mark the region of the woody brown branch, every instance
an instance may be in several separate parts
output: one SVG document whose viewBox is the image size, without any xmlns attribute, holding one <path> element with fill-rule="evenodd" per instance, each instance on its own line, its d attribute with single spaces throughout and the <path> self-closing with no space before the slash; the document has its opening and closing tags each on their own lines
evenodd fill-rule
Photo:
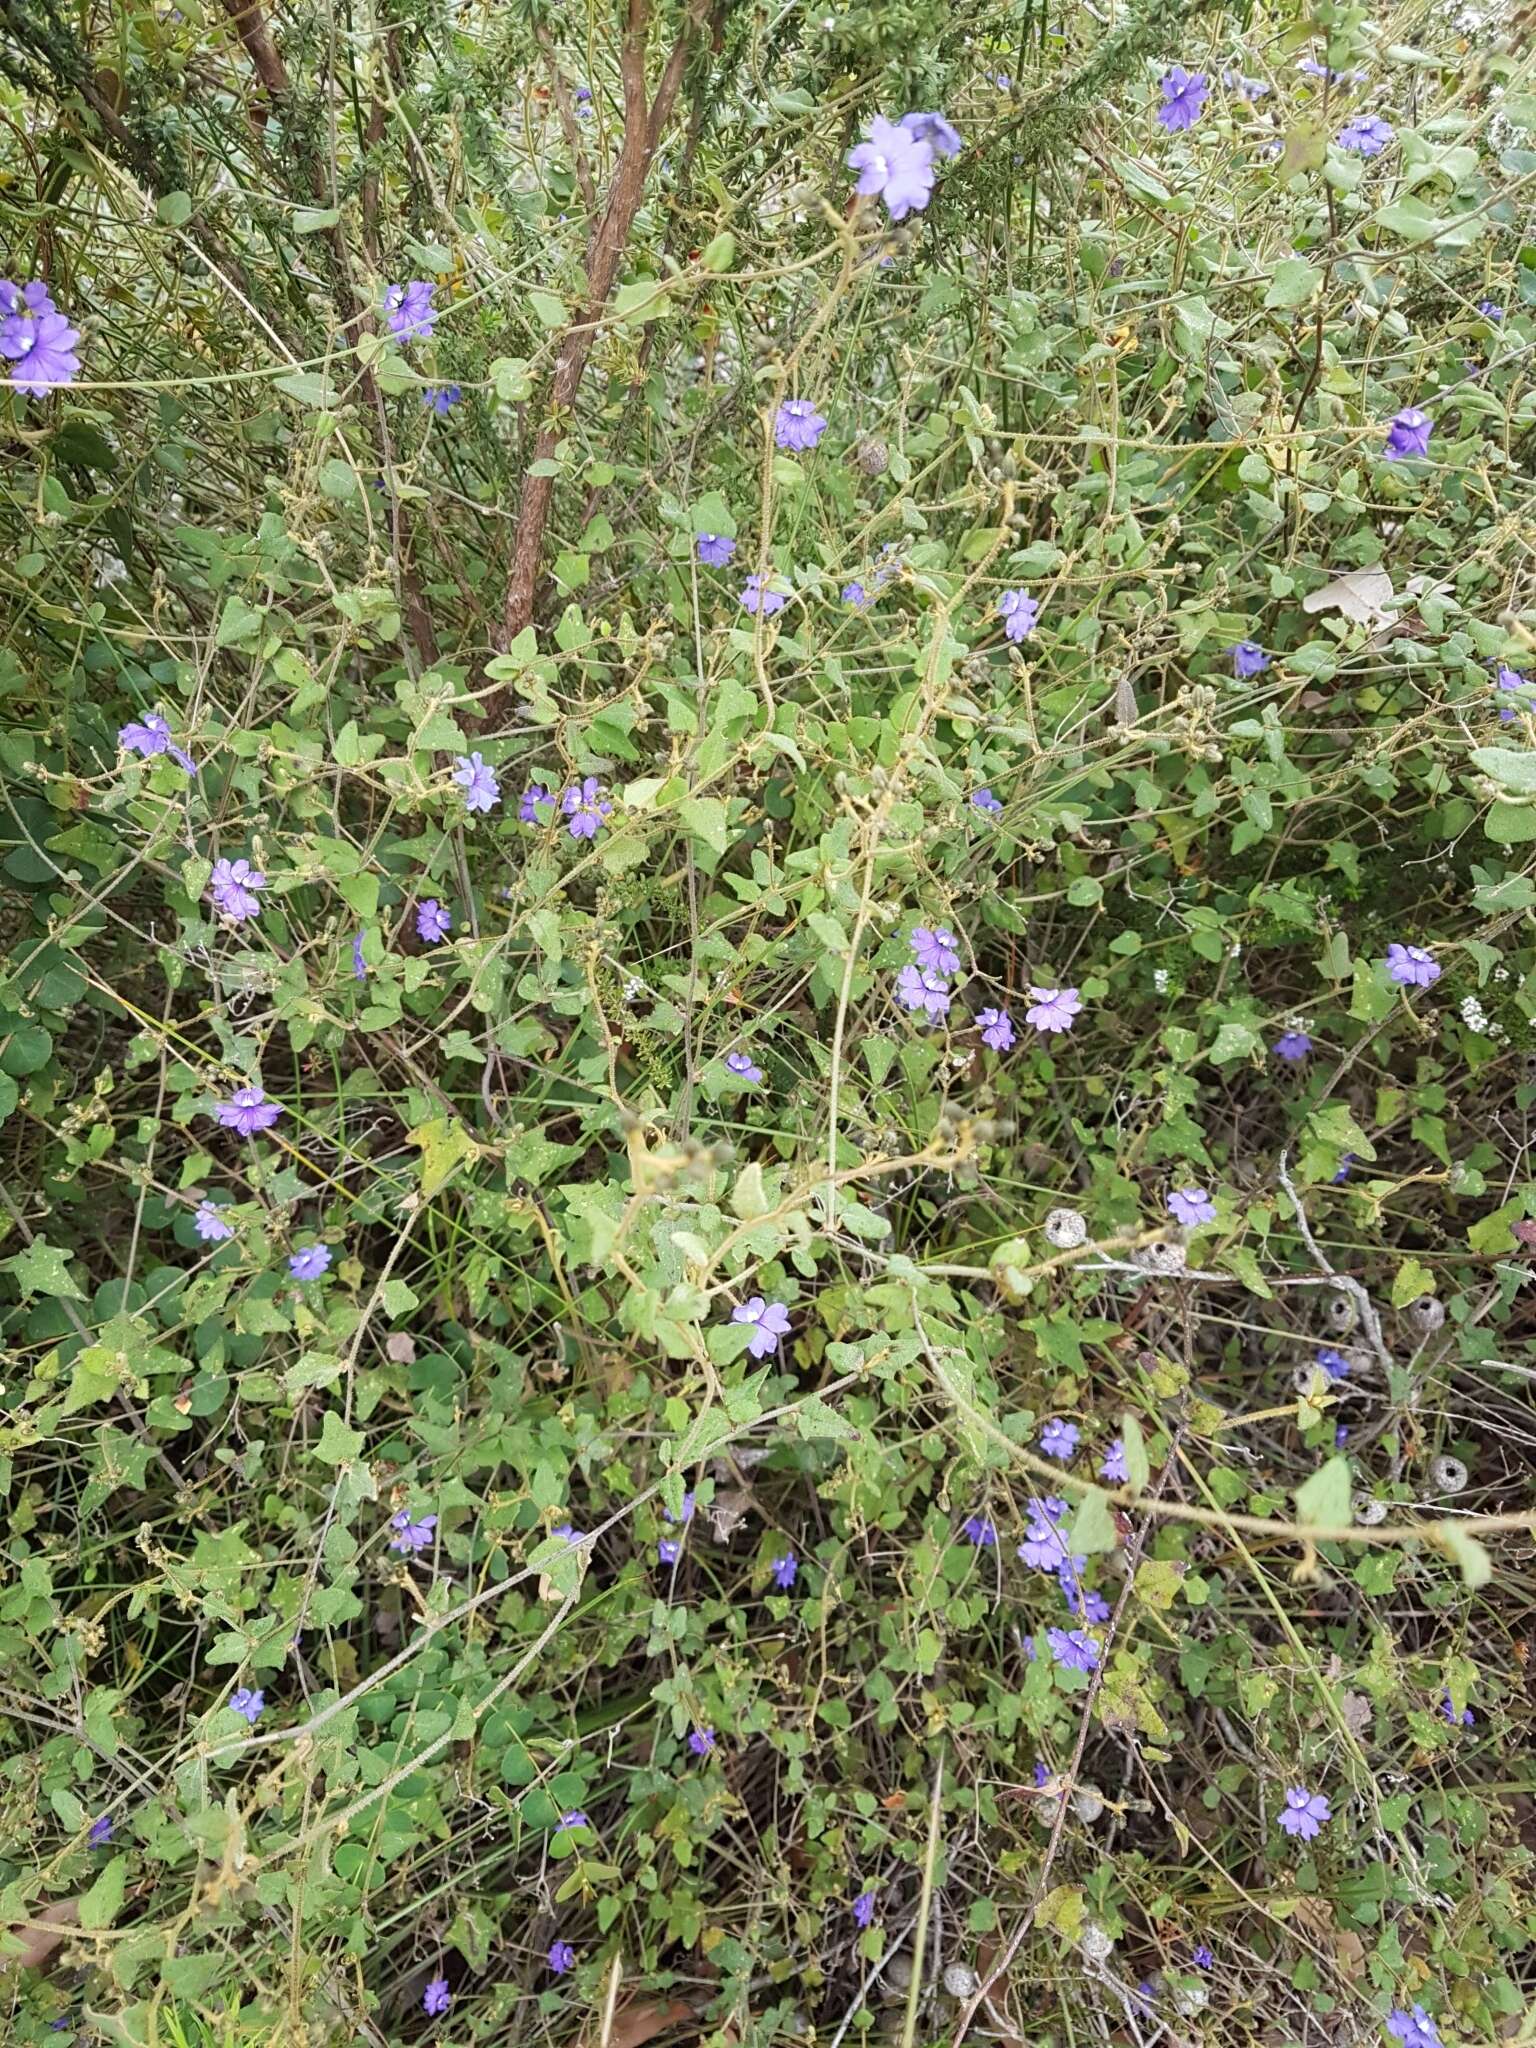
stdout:
<svg viewBox="0 0 1536 2048">
<path fill-rule="evenodd" d="M 511 564 L 504 599 L 501 640 L 504 647 L 532 621 L 545 530 L 553 498 L 553 476 L 535 473 L 553 458 L 564 420 L 572 408 L 644 194 L 647 173 L 677 97 L 692 40 L 707 11 L 702 0 L 695 0 L 671 51 L 653 99 L 646 105 L 645 48 L 649 14 L 648 0 L 630 0 L 620 57 L 626 119 L 618 161 L 588 248 L 584 302 L 578 319 L 567 328 L 560 346 L 545 403 L 545 420 L 538 432 L 519 501 Z"/>
</svg>

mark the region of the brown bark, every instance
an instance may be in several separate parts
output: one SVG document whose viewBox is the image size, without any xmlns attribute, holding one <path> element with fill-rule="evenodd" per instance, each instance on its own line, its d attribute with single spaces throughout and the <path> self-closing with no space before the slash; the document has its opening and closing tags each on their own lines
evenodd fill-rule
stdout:
<svg viewBox="0 0 1536 2048">
<path fill-rule="evenodd" d="M 578 319 L 567 328 L 558 352 L 545 406 L 546 418 L 534 441 L 533 464 L 550 460 L 561 436 L 563 418 L 574 402 L 644 194 L 646 176 L 679 91 L 691 41 L 706 11 L 700 0 L 695 0 L 669 56 L 653 100 L 647 105 L 645 52 L 650 0 L 629 0 L 621 56 L 626 121 L 620 151 L 603 209 L 588 245 L 585 299 Z M 544 538 L 553 496 L 552 476 L 527 474 L 522 487 L 503 609 L 502 644 L 507 645 L 532 619 Z"/>
</svg>

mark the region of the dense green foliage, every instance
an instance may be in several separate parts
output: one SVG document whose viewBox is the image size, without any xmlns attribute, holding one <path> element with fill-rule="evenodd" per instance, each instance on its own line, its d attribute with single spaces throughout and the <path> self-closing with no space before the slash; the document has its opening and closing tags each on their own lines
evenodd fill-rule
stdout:
<svg viewBox="0 0 1536 2048">
<path fill-rule="evenodd" d="M 82 7 L 0 6 L 0 212 L 13 282 L 41 279 L 80 332 L 78 377 L 43 397 L 0 386 L 0 1184 L 0 1888 L 5 2039 L 178 2043 L 641 2042 L 1366 2044 L 1419 2003 L 1451 2046 L 1535 2040 L 1531 1620 L 1536 830 L 1531 477 L 1536 438 L 1536 93 L 1519 25 L 1441 10 L 885 0 L 570 8 Z M 904 221 L 854 196 L 847 155 L 873 119 L 932 107 L 965 139 Z M 956 935 L 934 1017 L 897 1001 L 914 928 Z M 1022 1557 L 1055 1493 L 1090 1611 Z M 1171 61 L 1211 81 L 1192 126 L 1155 119 Z M 431 283 L 436 332 L 392 333 L 386 290 Z M 255 1084 L 281 1114 L 244 1136 L 215 1111 Z M 1031 1028 L 1032 989 L 1080 993 L 1070 1030 Z M 1393 457 L 1390 422 L 1411 407 L 1433 421 L 1427 454 Z M 266 880 L 241 919 L 213 865 L 245 860 Z M 1313 1840 L 1279 1826 L 1291 1787 L 1329 1802 Z M 812 448 L 775 442 L 786 400 L 828 421 Z M 157 713 L 193 766 L 118 738 Z M 754 1299 L 787 1312 L 777 1346 L 732 1313 Z M 1377 155 L 1338 140 L 1367 112 L 1395 131 Z M 1167 1196 L 1200 1187 L 1215 1217 L 1182 1228 Z M 1010 591 L 1039 602 L 1034 631 L 1005 637 Z M 1418 987 L 1387 970 L 1396 946 L 1432 956 Z M 982 1010 L 1007 1010 L 1017 1043 L 984 1043 Z"/>
</svg>

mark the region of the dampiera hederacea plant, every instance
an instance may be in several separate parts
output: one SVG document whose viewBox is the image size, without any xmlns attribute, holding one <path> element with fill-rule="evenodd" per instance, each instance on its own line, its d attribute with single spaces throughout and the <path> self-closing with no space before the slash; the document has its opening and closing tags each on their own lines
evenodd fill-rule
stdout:
<svg viewBox="0 0 1536 2048">
<path fill-rule="evenodd" d="M 1393 2009 L 1386 2021 L 1387 2032 L 1400 2044 L 1400 2048 L 1445 2048 L 1436 2023 L 1421 2003 L 1415 2003 L 1411 2009 Z"/>
<path fill-rule="evenodd" d="M 724 1066 L 737 1078 L 750 1084 L 761 1083 L 764 1078 L 763 1070 L 756 1064 L 749 1053 L 743 1050 L 734 1050 L 724 1056 Z"/>
<path fill-rule="evenodd" d="M 1313 1041 L 1309 1034 L 1297 1029 L 1287 1029 L 1276 1041 L 1273 1048 L 1274 1053 L 1283 1060 L 1293 1063 L 1303 1060 L 1312 1051 Z"/>
<path fill-rule="evenodd" d="M 388 1544 L 391 1550 L 401 1554 L 417 1554 L 431 1547 L 437 1522 L 436 1515 L 412 1516 L 408 1510 L 398 1510 L 390 1519 L 389 1526 L 393 1533 Z"/>
<path fill-rule="evenodd" d="M 439 2017 L 448 2011 L 452 2002 L 452 1996 L 446 1977 L 438 1975 L 430 1979 L 423 1992 L 422 2008 L 428 2017 Z"/>
<path fill-rule="evenodd" d="M 500 801 L 500 788 L 496 773 L 477 751 L 466 757 L 456 757 L 452 780 L 464 793 L 465 808 L 472 812 L 487 813 Z"/>
<path fill-rule="evenodd" d="M 932 928 L 916 926 L 909 932 L 909 944 L 919 967 L 926 972 L 948 977 L 959 971 L 961 960 L 955 933 L 946 926 Z"/>
<path fill-rule="evenodd" d="M 195 764 L 188 753 L 173 742 L 169 723 L 160 713 L 149 713 L 142 720 L 129 722 L 119 729 L 118 738 L 120 747 L 147 759 L 166 754 L 189 776 L 197 773 Z"/>
<path fill-rule="evenodd" d="M 952 158 L 960 154 L 964 147 L 963 138 L 947 119 L 938 111 L 914 111 L 903 116 L 900 123 L 902 128 L 928 144 L 939 158 Z"/>
<path fill-rule="evenodd" d="M 204 1242 L 215 1243 L 227 1241 L 233 1238 L 235 1232 L 224 1219 L 219 1209 L 211 1200 L 205 1199 L 199 1203 L 194 1214 L 194 1228 L 198 1237 Z"/>
<path fill-rule="evenodd" d="M 264 1692 L 241 1686 L 233 1692 L 227 1703 L 230 1710 L 244 1718 L 252 1727 L 265 1709 Z"/>
<path fill-rule="evenodd" d="M 771 1561 L 770 1569 L 774 1586 L 779 1591 L 787 1592 L 793 1588 L 798 1572 L 798 1561 L 793 1551 L 789 1551 Z"/>
<path fill-rule="evenodd" d="M 1395 130 L 1385 119 L 1369 114 L 1361 114 L 1353 118 L 1339 133 L 1337 141 L 1341 148 L 1366 158 L 1372 158 L 1382 153 L 1395 138 Z"/>
<path fill-rule="evenodd" d="M 733 1309 L 730 1320 L 734 1324 L 751 1326 L 752 1333 L 747 1346 L 748 1354 L 754 1358 L 762 1358 L 777 1352 L 781 1339 L 789 1334 L 791 1326 L 789 1312 L 784 1304 L 766 1301 L 763 1296 L 754 1296 Z"/>
<path fill-rule="evenodd" d="M 1427 457 L 1429 441 L 1433 426 L 1430 416 L 1415 407 L 1407 407 L 1398 412 L 1390 422 L 1384 454 L 1390 460 Z"/>
<path fill-rule="evenodd" d="M 1031 986 L 1028 992 L 1031 1000 L 1025 1012 L 1025 1021 L 1038 1032 L 1045 1034 L 1068 1032 L 1083 1009 L 1080 993 L 1076 988 L 1049 989 Z"/>
<path fill-rule="evenodd" d="M 564 791 L 561 800 L 561 811 L 567 820 L 567 832 L 573 840 L 594 840 L 613 810 L 612 802 L 602 797 L 600 778 L 589 776 Z"/>
<path fill-rule="evenodd" d="M 1016 1041 L 1016 1033 L 1007 1009 L 985 1008 L 977 1013 L 976 1021 L 983 1043 L 992 1050 L 1000 1053 L 1011 1049 Z"/>
<path fill-rule="evenodd" d="M 1250 641 L 1240 641 L 1229 649 L 1233 662 L 1234 674 L 1237 679 L 1246 679 L 1264 672 L 1270 665 L 1270 657 L 1258 643 Z"/>
<path fill-rule="evenodd" d="M 78 345 L 81 335 L 55 307 L 46 287 L 38 282 L 19 289 L 7 283 L 0 301 L 0 356 L 10 361 L 9 380 L 16 391 L 38 398 L 54 389 L 69 385 L 79 373 Z"/>
<path fill-rule="evenodd" d="M 382 304 L 390 333 L 398 340 L 405 341 L 431 338 L 438 315 L 433 303 L 435 287 L 427 281 L 413 280 L 406 283 L 387 286 Z"/>
<path fill-rule="evenodd" d="M 1319 1792 L 1310 1792 L 1302 1786 L 1294 1786 L 1286 1790 L 1284 1805 L 1278 1817 L 1278 1824 L 1281 1830 L 1294 1837 L 1309 1840 L 1316 1838 L 1325 1824 L 1331 1820 L 1331 1806 L 1326 1796 Z"/>
<path fill-rule="evenodd" d="M 1205 73 L 1191 73 L 1179 65 L 1172 65 L 1160 81 L 1162 102 L 1157 111 L 1157 121 L 1170 133 L 1188 130 L 1199 119 L 1209 88 L 1209 79 Z"/>
<path fill-rule="evenodd" d="M 769 617 L 782 610 L 788 601 L 788 593 L 774 587 L 771 580 L 754 573 L 748 576 L 739 596 L 740 605 L 751 614 Z"/>
<path fill-rule="evenodd" d="M 782 449 L 793 452 L 807 452 L 814 449 L 827 428 L 828 422 L 809 400 L 791 399 L 781 402 L 775 417 L 774 432 L 776 444 Z"/>
<path fill-rule="evenodd" d="M 1124 1440 L 1117 1436 L 1109 1445 L 1099 1467 L 1100 1477 L 1110 1484 L 1125 1484 L 1130 1480 Z"/>
<path fill-rule="evenodd" d="M 895 993 L 897 1002 L 912 1013 L 921 1012 L 934 1020 L 947 1015 L 954 997 L 946 976 L 910 963 L 897 974 Z"/>
<path fill-rule="evenodd" d="M 209 882 L 209 895 L 216 912 L 231 922 L 237 923 L 253 919 L 260 914 L 259 892 L 267 886 L 265 873 L 252 868 L 248 860 L 241 858 L 233 861 L 221 859 L 214 863 Z"/>
<path fill-rule="evenodd" d="M 415 922 L 417 934 L 423 943 L 429 945 L 437 944 L 449 935 L 452 925 L 452 916 L 448 909 L 435 898 L 427 898 L 418 905 Z"/>
<path fill-rule="evenodd" d="M 701 1758 L 709 1756 L 716 1748 L 716 1733 L 711 1727 L 695 1727 L 688 1736 L 688 1747 L 694 1755 Z"/>
<path fill-rule="evenodd" d="M 1213 1202 L 1205 1189 L 1197 1185 L 1170 1191 L 1167 1200 L 1167 1210 L 1180 1225 L 1190 1228 L 1214 1221 L 1217 1213 Z"/>
<path fill-rule="evenodd" d="M 1020 643 L 1033 632 L 1037 624 L 1041 607 L 1039 602 L 1022 589 L 1010 589 L 1003 592 L 997 605 L 997 615 L 1003 620 L 1006 639 L 1013 643 Z"/>
<path fill-rule="evenodd" d="M 290 1255 L 288 1263 L 291 1276 L 300 1281 L 310 1281 L 322 1277 L 330 1268 L 333 1262 L 333 1255 L 330 1247 L 322 1243 L 301 1248 Z"/>
<path fill-rule="evenodd" d="M 862 1890 L 855 1898 L 852 1908 L 852 1916 L 857 1927 L 867 1930 L 874 1921 L 876 1907 L 876 1894 L 873 1888 Z"/>
<path fill-rule="evenodd" d="M 95 1848 L 104 1846 L 111 1842 L 114 1832 L 114 1822 L 112 1814 L 104 1814 L 93 1821 L 88 1834 L 88 1846 Z"/>
<path fill-rule="evenodd" d="M 725 535 L 701 532 L 696 535 L 696 551 L 698 560 L 704 565 L 712 567 L 723 567 L 729 564 L 737 549 L 736 539 Z"/>
<path fill-rule="evenodd" d="M 974 809 L 989 815 L 1001 814 L 1005 807 L 989 787 L 983 786 L 972 793 L 968 801 Z"/>
<path fill-rule="evenodd" d="M 1095 1639 L 1082 1630 L 1064 1630 L 1052 1627 L 1047 1629 L 1046 1638 L 1054 1660 L 1060 1668 L 1085 1673 L 1092 1672 L 1099 1660 L 1099 1647 Z"/>
<path fill-rule="evenodd" d="M 1039 1448 L 1044 1455 L 1064 1462 L 1073 1456 L 1077 1448 L 1081 1434 L 1079 1426 L 1060 1418 L 1052 1418 L 1045 1424 L 1039 1443 Z"/>
<path fill-rule="evenodd" d="M 270 1128 L 284 1112 L 281 1104 L 267 1099 L 261 1086 L 249 1084 L 236 1090 L 229 1100 L 215 1104 L 215 1115 L 220 1125 L 247 1137 Z"/>
<path fill-rule="evenodd" d="M 558 803 L 555 793 L 538 783 L 530 783 L 519 799 L 518 816 L 519 822 L 530 825 L 541 825 L 548 821 L 539 814 L 542 807 L 552 815 Z"/>
<path fill-rule="evenodd" d="M 858 173 L 855 190 L 863 197 L 882 196 L 892 220 L 901 221 L 911 212 L 923 210 L 931 197 L 935 173 L 933 148 L 926 138 L 879 115 L 871 123 L 867 140 L 856 145 L 846 156 L 848 167 Z"/>
<path fill-rule="evenodd" d="M 1385 964 L 1388 977 L 1396 984 L 1410 987 L 1427 988 L 1440 978 L 1442 970 L 1430 951 L 1422 947 L 1393 941 L 1388 947 Z"/>
<path fill-rule="evenodd" d="M 550 1945 L 546 1959 L 550 1970 L 557 1975 L 565 1974 L 574 1966 L 576 1959 L 576 1950 L 568 1941 L 557 1939 Z"/>
</svg>

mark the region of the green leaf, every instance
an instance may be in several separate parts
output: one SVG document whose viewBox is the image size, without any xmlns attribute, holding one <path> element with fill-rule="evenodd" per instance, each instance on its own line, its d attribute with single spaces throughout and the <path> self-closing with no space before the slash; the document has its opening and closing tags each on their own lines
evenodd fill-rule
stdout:
<svg viewBox="0 0 1536 2048">
<path fill-rule="evenodd" d="M 478 1146 L 466 1127 L 455 1118 L 439 1117 L 423 1123 L 407 1133 L 408 1141 L 421 1149 L 423 1156 L 418 1166 L 422 1197 L 429 1201 L 450 1181 L 465 1161 L 477 1155 Z"/>
<path fill-rule="evenodd" d="M 670 310 L 670 301 L 666 281 L 653 278 L 642 278 L 619 286 L 614 296 L 613 311 L 617 319 L 626 326 L 638 326 L 660 317 Z"/>
<path fill-rule="evenodd" d="M 1263 303 L 1267 309 L 1294 309 L 1307 303 L 1322 282 L 1323 273 L 1301 257 L 1289 257 L 1277 264 Z"/>
<path fill-rule="evenodd" d="M 1305 1527 L 1339 1529 L 1350 1526 L 1351 1475 L 1348 1460 L 1340 1455 L 1329 1459 L 1296 1490 L 1295 1497 L 1298 1521 Z"/>
<path fill-rule="evenodd" d="M 80 1927 L 85 1930 L 96 1930 L 110 1927 L 121 1909 L 124 1901 L 129 1864 L 128 1857 L 119 1855 L 111 1858 L 79 1901 L 78 1915 Z"/>
<path fill-rule="evenodd" d="M 1144 1492 L 1150 1481 L 1150 1464 L 1141 1427 L 1133 1415 L 1125 1413 L 1122 1417 L 1120 1434 L 1123 1446 L 1129 1487 L 1136 1493 Z"/>
<path fill-rule="evenodd" d="M 722 231 L 713 237 L 703 250 L 699 259 L 701 266 L 707 271 L 721 275 L 732 268 L 736 252 L 736 238 L 730 231 Z"/>
<path fill-rule="evenodd" d="M 1536 840 L 1536 805 L 1513 803 L 1497 798 L 1491 804 L 1482 821 L 1484 834 L 1493 843 L 1507 847 Z"/>
<path fill-rule="evenodd" d="M 540 289 L 532 289 L 526 295 L 527 303 L 540 325 L 552 332 L 566 325 L 568 314 L 564 301 L 553 293 Z"/>
<path fill-rule="evenodd" d="M 156 204 L 156 215 L 161 222 L 172 227 L 182 226 L 191 218 L 193 207 L 190 195 L 181 189 L 165 193 Z"/>
<path fill-rule="evenodd" d="M 1117 1547 L 1118 1537 L 1107 1495 L 1100 1488 L 1092 1487 L 1085 1492 L 1073 1516 L 1068 1530 L 1067 1545 L 1069 1554 L 1090 1555 L 1112 1551 Z"/>
<path fill-rule="evenodd" d="M 294 232 L 300 236 L 333 229 L 340 224 L 340 208 L 323 209 L 300 209 L 295 212 L 292 224 Z"/>
<path fill-rule="evenodd" d="M 822 1438 L 857 1439 L 860 1434 L 859 1430 L 819 1397 L 814 1395 L 805 1398 L 796 1406 L 794 1413 L 799 1434 L 806 1439 Z"/>
<path fill-rule="evenodd" d="M 532 382 L 528 361 L 520 358 L 498 357 L 489 365 L 489 374 L 498 398 L 507 403 L 519 403 L 531 396 Z"/>
<path fill-rule="evenodd" d="M 1276 166 L 1276 176 L 1283 184 L 1298 174 L 1319 170 L 1327 159 L 1327 134 L 1322 127 L 1311 125 L 1301 125 L 1286 132 L 1283 150 Z"/>
<path fill-rule="evenodd" d="M 1393 1280 L 1390 1297 L 1393 1308 L 1402 1308 L 1426 1295 L 1434 1293 L 1435 1283 L 1434 1273 L 1410 1256 L 1401 1263 Z"/>
<path fill-rule="evenodd" d="M 770 1206 L 764 1185 L 762 1168 L 759 1162 L 753 1162 L 746 1167 L 738 1178 L 730 1199 L 731 1211 L 739 1218 L 750 1221 L 765 1215 Z"/>
<path fill-rule="evenodd" d="M 337 393 L 327 377 L 320 372 L 292 372 L 274 381 L 274 388 L 302 405 L 318 409 L 331 409 L 337 402 Z"/>
<path fill-rule="evenodd" d="M 1496 746 L 1485 746 L 1471 750 L 1470 758 L 1474 766 L 1512 795 L 1536 797 L 1536 750 L 1520 750 Z"/>
<path fill-rule="evenodd" d="M 236 592 L 227 598 L 221 612 L 214 643 L 218 649 L 244 644 L 252 640 L 264 624 L 266 615 L 264 611 L 248 603 Z"/>
<path fill-rule="evenodd" d="M 699 840 L 720 857 L 727 852 L 728 805 L 721 798 L 689 796 L 678 805 L 678 815 L 690 837 Z"/>
<path fill-rule="evenodd" d="M 86 1295 L 67 1270 L 68 1253 L 40 1237 L 22 1251 L 0 1263 L 0 1269 L 12 1273 L 18 1281 L 23 1299 L 40 1292 L 58 1299 L 84 1300 Z"/>
<path fill-rule="evenodd" d="M 366 1441 L 365 1433 L 348 1427 L 338 1410 L 328 1408 L 323 1419 L 321 1434 L 313 1449 L 313 1454 L 323 1462 L 335 1466 L 353 1464 L 361 1457 Z"/>
</svg>

